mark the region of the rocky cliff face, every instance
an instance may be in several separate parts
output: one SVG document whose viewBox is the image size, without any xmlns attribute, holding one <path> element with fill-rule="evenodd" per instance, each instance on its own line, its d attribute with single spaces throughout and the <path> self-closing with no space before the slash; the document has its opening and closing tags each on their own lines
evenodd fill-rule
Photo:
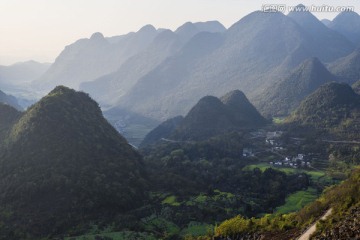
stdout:
<svg viewBox="0 0 360 240">
<path fill-rule="evenodd" d="M 360 207 L 356 207 L 352 209 L 351 209 L 349 213 L 350 214 L 347 214 L 344 220 L 340 222 L 335 224 L 332 228 L 328 229 L 323 233 L 318 235 L 311 239 L 319 240 L 338 239 L 360 239 Z"/>
</svg>

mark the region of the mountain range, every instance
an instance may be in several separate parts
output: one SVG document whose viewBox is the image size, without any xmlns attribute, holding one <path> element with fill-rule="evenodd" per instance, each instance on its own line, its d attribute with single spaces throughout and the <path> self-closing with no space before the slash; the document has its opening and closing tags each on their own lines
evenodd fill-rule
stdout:
<svg viewBox="0 0 360 240">
<path fill-rule="evenodd" d="M 33 61 L 29 61 L 23 62 L 18 63 L 8 66 L 0 66 L 0 88 L 6 91 L 7 88 L 25 84 L 28 84 L 39 77 L 46 72 L 50 65 L 49 63 L 40 63 Z"/>
<path fill-rule="evenodd" d="M 148 25 L 141 28 L 137 33 L 132 33 L 116 38 L 107 39 L 100 33 L 95 33 L 88 39 L 81 39 L 66 47 L 57 58 L 45 74 L 33 82 L 33 87 L 38 90 L 47 90 L 53 88 L 58 85 L 65 85 L 74 88 L 78 88 L 81 82 L 93 80 L 104 75 L 115 71 L 130 57 L 145 49 L 153 40 L 157 36 L 158 32 L 153 26 Z"/>
<path fill-rule="evenodd" d="M 245 17 L 235 24 L 222 34 L 198 34 L 185 45 L 178 55 L 164 62 L 142 78 L 120 99 L 118 104 L 123 107 L 152 118 L 161 119 L 186 113 L 191 105 L 195 104 L 196 99 L 208 94 L 220 96 L 233 89 L 241 89 L 252 99 L 260 94 L 262 90 L 274 84 L 276 80 L 283 77 L 291 70 L 307 59 L 316 55 L 321 61 L 330 62 L 349 54 L 355 49 L 351 42 L 335 31 L 329 29 L 309 13 L 302 13 L 296 16 L 296 21 L 290 16 L 286 16 L 280 13 L 269 14 L 261 12 L 254 12 Z M 206 52 L 198 50 L 206 47 Z M 320 35 L 315 37 L 316 32 Z"/>
<path fill-rule="evenodd" d="M 351 58 L 357 44 L 343 31 L 343 27 L 329 27 L 333 26 L 343 26 L 359 16 L 355 13 L 343 13 L 325 25 L 309 12 L 292 12 L 287 16 L 280 13 L 255 12 L 247 15 L 228 29 L 216 21 L 200 23 L 186 23 L 174 31 L 163 29 L 156 29 L 149 24 L 136 32 L 124 35 L 106 38 L 100 33 L 96 33 L 88 39 L 82 39 L 66 47 L 49 70 L 33 83 L 33 88 L 39 90 L 50 89 L 59 84 L 82 89 L 100 102 L 104 109 L 121 108 L 154 120 L 164 120 L 189 111 L 199 98 L 206 95 L 221 96 L 233 89 L 242 89 L 262 112 L 261 105 L 268 104 L 259 97 L 268 88 L 276 84 L 306 60 L 315 57 L 325 64 L 330 63 L 329 68 L 334 75 L 343 77 L 335 67 L 338 58 Z"/>
<path fill-rule="evenodd" d="M 168 30 L 163 30 L 157 35 L 149 46 L 144 50 L 130 58 L 121 65 L 119 69 L 112 73 L 89 82 L 85 82 L 80 85 L 80 89 L 90 93 L 95 98 L 102 103 L 106 105 L 111 104 L 116 104 L 118 99 L 132 88 L 139 79 L 144 76 L 155 68 L 161 63 L 178 52 L 192 37 L 201 32 L 221 32 L 225 31 L 225 27 L 216 21 L 209 21 L 211 22 L 186 23 L 178 28 L 175 32 Z"/>
<path fill-rule="evenodd" d="M 80 89 L 88 93 L 100 103 L 105 113 L 109 110 L 112 124 L 124 122 L 120 112 L 127 112 L 142 124 L 135 124 L 145 131 L 135 132 L 137 139 L 142 138 L 146 132 L 160 121 L 180 115 L 185 115 L 202 96 L 210 95 L 219 97 L 234 89 L 241 89 L 250 99 L 263 115 L 270 117 L 287 114 L 294 110 L 307 95 L 313 92 L 321 85 L 330 81 L 346 82 L 352 84 L 358 80 L 360 75 L 357 69 L 359 52 L 356 48 L 355 29 L 358 17 L 357 13 L 341 13 L 333 21 L 321 22 L 308 11 L 292 12 L 287 15 L 280 13 L 266 13 L 258 11 L 247 15 L 227 29 L 220 23 L 216 21 L 197 23 L 187 22 L 174 31 L 163 29 L 156 29 L 148 24 L 136 32 L 114 37 L 105 37 L 100 33 L 95 33 L 88 39 L 81 39 L 65 48 L 48 70 L 30 84 L 33 91 L 45 92 L 60 84 Z M 130 124 L 125 123 L 122 132 L 132 132 Z M 23 102 L 23 93 L 18 101 Z M 31 103 L 21 104 L 26 107 Z M 149 120 L 143 125 L 145 119 Z M 132 138 L 132 133 L 127 137 Z M 15 96 L 21 95 L 16 92 Z"/>
</svg>

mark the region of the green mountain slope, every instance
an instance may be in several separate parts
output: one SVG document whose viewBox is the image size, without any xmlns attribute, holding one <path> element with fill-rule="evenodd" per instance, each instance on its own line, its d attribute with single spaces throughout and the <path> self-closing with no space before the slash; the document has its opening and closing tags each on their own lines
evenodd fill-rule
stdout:
<svg viewBox="0 0 360 240">
<path fill-rule="evenodd" d="M 351 129 L 357 133 L 360 129 L 359 119 L 360 113 L 360 96 L 354 92 L 349 85 L 332 82 L 324 85 L 304 100 L 296 111 L 288 119 L 289 122 L 299 123 L 303 125 L 308 125 L 313 126 L 319 129 L 327 129 L 342 128 Z"/>
<path fill-rule="evenodd" d="M 56 87 L 53 91 L 26 111 L 20 119 L 13 126 L 8 137 L 6 147 L 1 154 L 0 171 L 0 212 L 0 220 L 5 227 L 0 228 L 0 236 L 8 235 L 12 237 L 0 239 L 37 239 L 47 236 L 51 237 L 74 228 L 80 231 L 91 223 L 109 223 L 117 216 L 140 205 L 144 199 L 144 188 L 146 184 L 140 155 L 129 146 L 126 141 L 103 117 L 101 111 L 96 102 L 83 93 L 72 90 L 65 87 Z"/>
<path fill-rule="evenodd" d="M 182 140 L 195 140 L 204 139 L 208 138 L 217 134 L 225 133 L 229 128 L 233 128 L 234 126 L 229 118 L 227 110 L 222 102 L 218 98 L 211 96 L 206 96 L 199 101 L 190 111 L 176 129 L 172 137 L 173 139 Z"/>
<path fill-rule="evenodd" d="M 249 127 L 254 126 L 252 127 L 264 125 L 267 121 L 261 115 L 258 111 L 250 102 L 247 98 L 244 93 L 239 90 L 235 90 L 228 93 L 222 97 L 220 99 L 226 107 L 230 113 L 231 117 L 233 123 L 238 126 Z"/>
<path fill-rule="evenodd" d="M 204 140 L 210 137 L 227 133 L 233 131 L 253 128 L 265 125 L 266 121 L 249 101 L 246 97 L 244 93 L 238 90 L 236 90 L 224 95 L 221 99 L 211 96 L 207 96 L 201 99 L 189 112 L 181 123 L 180 123 L 171 136 L 171 139 L 182 140 Z"/>
<path fill-rule="evenodd" d="M 21 112 L 20 112 L 14 108 L 9 105 L 0 103 L 0 146 L 3 146 L 4 142 L 5 144 L 5 139 L 8 135 L 12 126 L 13 126 L 21 115 Z"/>
</svg>

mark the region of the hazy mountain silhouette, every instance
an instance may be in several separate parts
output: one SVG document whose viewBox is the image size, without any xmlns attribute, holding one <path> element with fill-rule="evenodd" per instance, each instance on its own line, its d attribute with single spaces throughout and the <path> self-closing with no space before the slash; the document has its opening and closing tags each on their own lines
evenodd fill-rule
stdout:
<svg viewBox="0 0 360 240">
<path fill-rule="evenodd" d="M 143 51 L 130 58 L 115 72 L 101 77 L 91 82 L 86 82 L 81 84 L 80 88 L 85 91 L 91 94 L 91 96 L 105 105 L 108 104 L 113 104 L 124 94 L 142 77 L 155 68 L 167 58 L 177 53 L 184 44 L 186 44 L 189 39 L 200 32 L 222 32 L 226 30 L 222 24 L 216 21 L 211 21 L 209 22 L 187 23 L 180 27 L 174 32 L 167 30 L 161 31 L 149 46 Z"/>
<path fill-rule="evenodd" d="M 154 27 L 150 25 L 147 25 L 135 33 L 131 33 L 112 42 L 108 40 L 100 33 L 95 33 L 88 39 L 81 39 L 66 47 L 58 57 L 48 71 L 34 83 L 34 87 L 47 90 L 61 84 L 78 89 L 80 83 L 86 81 L 90 81 L 104 75 L 115 71 L 130 57 L 142 51 L 151 43 L 158 33 Z"/>
<path fill-rule="evenodd" d="M 357 46 L 359 46 L 360 42 L 360 17 L 358 13 L 354 12 L 350 11 L 352 12 L 344 12 L 340 13 L 337 17 L 333 18 L 335 19 L 329 23 L 328 27 L 340 33 L 350 40 L 351 41 Z"/>
<path fill-rule="evenodd" d="M 148 47 L 148 48 L 125 61 L 117 71 L 101 77 L 91 82 L 85 82 L 80 85 L 80 89 L 81 89 L 88 93 L 97 100 L 104 104 L 108 104 L 115 103 L 117 99 L 127 92 L 138 80 L 153 69 L 168 57 L 174 54 L 183 44 L 182 42 L 176 34 L 169 30 L 165 30 L 157 35 L 153 42 Z"/>
<path fill-rule="evenodd" d="M 319 57 L 322 61 L 327 62 L 333 61 L 338 58 L 346 55 L 352 52 L 354 48 L 353 43 L 337 32 L 332 30 L 327 27 L 312 14 L 307 11 L 293 11 L 288 14 L 288 16 L 298 23 L 312 38 L 313 40 L 312 52 L 313 56 Z M 298 5 L 298 7 L 304 7 L 304 5 Z"/>
<path fill-rule="evenodd" d="M 124 95 L 119 101 L 119 105 L 150 117 L 160 119 L 164 119 L 187 112 L 190 106 L 196 103 L 196 99 L 208 94 L 220 96 L 233 89 L 242 89 L 252 98 L 261 93 L 261 89 L 270 86 L 280 78 L 285 76 L 292 69 L 313 55 L 314 48 L 319 54 L 318 58 L 326 60 L 336 58 L 342 54 L 346 55 L 352 44 L 339 34 L 331 30 L 326 30 L 325 26 L 318 21 L 324 32 L 324 36 L 319 36 L 320 39 L 334 36 L 339 37 L 341 41 L 332 41 L 328 44 L 319 45 L 310 34 L 291 18 L 279 13 L 270 14 L 261 12 L 254 12 L 245 17 L 231 27 L 224 34 L 198 34 L 183 47 L 182 53 L 169 58 L 152 71 L 147 74 L 138 81 L 129 92 Z M 340 44 L 332 57 L 330 48 L 334 48 L 334 44 Z M 200 46 L 205 51 L 199 51 Z"/>
<path fill-rule="evenodd" d="M 347 56 L 339 59 L 330 64 L 329 65 L 328 67 L 331 72 L 338 77 L 340 81 L 346 82 L 350 84 L 352 84 L 358 80 L 360 79 L 360 49 L 356 49 L 356 50 Z"/>
<path fill-rule="evenodd" d="M 27 84 L 36 79 L 46 72 L 51 65 L 47 63 L 40 63 L 33 61 L 28 61 L 26 62 L 21 62 L 8 66 L 0 66 L 0 88 L 4 90 L 9 87 Z"/>
<path fill-rule="evenodd" d="M 254 101 L 261 112 L 267 116 L 286 116 L 298 107 L 304 98 L 315 91 L 322 85 L 328 82 L 335 81 L 336 77 L 330 73 L 320 61 L 316 58 L 310 58 L 301 64 L 286 77 L 282 79 L 268 88 L 264 89 L 263 93 L 258 95 L 258 96 Z"/>
<path fill-rule="evenodd" d="M 185 78 L 189 79 L 189 72 L 191 72 L 198 61 L 205 55 L 209 54 L 222 44 L 224 38 L 218 33 L 213 33 L 203 32 L 198 34 L 185 45 L 176 56 L 171 56 L 153 70 L 140 79 L 125 96 L 119 100 L 119 105 L 125 108 L 128 108 L 135 112 L 141 113 L 148 117 L 156 119 L 165 119 L 170 116 L 173 116 L 171 112 L 163 115 L 163 110 L 167 111 L 169 103 L 176 103 L 179 108 L 189 108 L 189 104 L 193 104 L 191 102 L 183 98 L 178 98 L 177 93 L 171 97 L 169 95 L 181 85 L 183 85 L 183 79 Z M 166 95 L 170 99 L 161 99 L 161 95 Z"/>
<path fill-rule="evenodd" d="M 327 19 L 322 19 L 321 21 L 325 26 L 329 27 L 330 23 L 331 25 L 331 20 Z"/>
<path fill-rule="evenodd" d="M 180 38 L 183 42 L 187 42 L 189 40 L 194 36 L 200 32 L 212 32 L 210 33 L 222 32 L 226 31 L 226 29 L 220 22 L 216 21 L 209 21 L 207 22 L 198 22 L 196 23 L 188 22 L 177 28 L 175 32 Z"/>
<path fill-rule="evenodd" d="M 0 103 L 9 105 L 13 107 L 18 110 L 22 110 L 22 108 L 19 104 L 17 99 L 13 96 L 5 94 L 4 92 L 0 91 Z"/>
</svg>

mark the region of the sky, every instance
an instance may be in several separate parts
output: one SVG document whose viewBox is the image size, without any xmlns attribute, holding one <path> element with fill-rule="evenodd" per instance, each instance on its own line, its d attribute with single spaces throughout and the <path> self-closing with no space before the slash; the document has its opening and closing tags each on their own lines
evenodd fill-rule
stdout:
<svg viewBox="0 0 360 240">
<path fill-rule="evenodd" d="M 140 29 L 144 25 L 151 24 L 158 28 L 166 28 L 174 30 L 184 23 L 189 21 L 193 22 L 215 20 L 220 21 L 225 27 L 229 27 L 246 15 L 254 11 L 261 10 L 264 4 L 285 4 L 290 7 L 301 3 L 307 6 L 315 5 L 320 6 L 324 5 L 333 6 L 354 6 L 356 12 L 360 13 L 360 0 L 304 0 L 300 1 L 286 0 L 271 1 L 243 0 L 0 0 L 0 65 L 8 65 L 18 62 L 32 60 L 43 62 L 53 62 L 66 46 L 81 38 L 89 38 L 93 32 L 101 32 L 107 37 L 124 34 Z M 339 13 L 333 12 L 314 13 L 320 19 L 332 19 Z"/>
</svg>

